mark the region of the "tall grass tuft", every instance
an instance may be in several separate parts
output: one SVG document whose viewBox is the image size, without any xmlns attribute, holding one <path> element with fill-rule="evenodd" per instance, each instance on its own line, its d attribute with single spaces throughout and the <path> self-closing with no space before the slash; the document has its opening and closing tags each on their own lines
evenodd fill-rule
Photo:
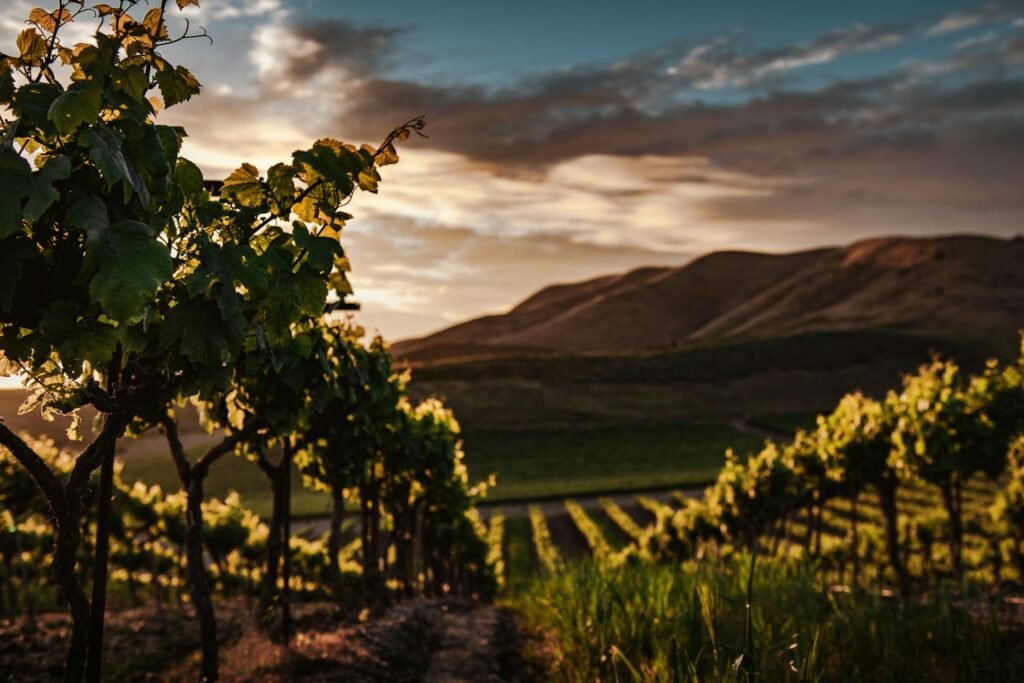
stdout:
<svg viewBox="0 0 1024 683">
<path fill-rule="evenodd" d="M 830 593 L 816 581 L 812 563 L 775 559 L 757 559 L 739 555 L 714 564 L 690 562 L 678 567 L 631 562 L 615 568 L 593 562 L 570 565 L 535 583 L 519 600 L 529 622 L 548 638 L 553 655 L 551 677 L 558 681 L 750 682 L 876 681 L 880 683 L 914 681 L 1024 681 L 1024 659 L 1019 620 L 1015 630 L 1001 621 L 996 604 L 985 594 L 951 597 L 939 591 L 925 600 L 906 602 L 870 592 Z"/>
</svg>

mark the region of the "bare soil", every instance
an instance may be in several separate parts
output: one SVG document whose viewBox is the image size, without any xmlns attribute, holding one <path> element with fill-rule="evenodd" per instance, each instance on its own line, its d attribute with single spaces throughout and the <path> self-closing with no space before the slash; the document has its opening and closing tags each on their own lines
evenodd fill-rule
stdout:
<svg viewBox="0 0 1024 683">
<path fill-rule="evenodd" d="M 315 682 L 388 683 L 515 683 L 544 680 L 537 668 L 523 657 L 524 642 L 510 612 L 490 604 L 441 598 L 413 600 L 377 609 L 342 609 L 328 602 L 296 606 L 295 636 L 288 646 L 275 642 L 250 625 L 250 604 L 243 600 L 224 601 L 217 606 L 221 636 L 221 680 L 230 683 L 304 681 Z M 190 609 L 152 605 L 112 612 L 107 619 L 107 651 L 103 680 L 173 683 L 197 680 L 199 641 Z M 65 614 L 49 613 L 36 618 L 32 629 L 24 619 L 0 625 L 0 681 L 49 681 L 59 678 L 69 623 Z"/>
</svg>

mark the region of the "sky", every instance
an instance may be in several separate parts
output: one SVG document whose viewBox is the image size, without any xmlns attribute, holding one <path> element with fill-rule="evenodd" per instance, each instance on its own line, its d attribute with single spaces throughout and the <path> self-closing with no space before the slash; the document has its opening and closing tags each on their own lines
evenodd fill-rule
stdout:
<svg viewBox="0 0 1024 683">
<path fill-rule="evenodd" d="M 373 144 L 406 119 L 425 114 L 429 139 L 411 139 L 400 146 L 401 163 L 384 169 L 380 195 L 360 194 L 348 208 L 355 217 L 343 235 L 362 323 L 394 340 L 423 334 L 473 316 L 505 311 L 541 287 L 651 265 L 678 265 L 714 249 L 782 251 L 853 242 L 870 236 L 968 232 L 1010 236 L 1024 231 L 1024 2 L 932 0 L 833 2 L 800 0 L 494 1 L 203 0 L 174 18 L 171 32 L 203 27 L 213 41 L 189 40 L 167 48 L 166 57 L 191 69 L 204 85 L 201 96 L 160 114 L 160 122 L 186 126 L 189 136 L 182 152 L 216 179 L 246 161 L 265 169 L 322 136 Z M 0 40 L 9 52 L 32 2 L 5 0 L 0 5 Z M 72 37 L 85 38 L 96 26 L 80 21 Z"/>
</svg>

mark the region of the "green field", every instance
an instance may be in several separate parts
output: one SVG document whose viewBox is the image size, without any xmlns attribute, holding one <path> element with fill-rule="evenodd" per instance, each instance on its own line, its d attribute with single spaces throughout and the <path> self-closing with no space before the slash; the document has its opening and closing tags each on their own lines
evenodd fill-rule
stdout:
<svg viewBox="0 0 1024 683">
<path fill-rule="evenodd" d="M 700 485 L 714 478 L 723 463 L 725 449 L 731 447 L 741 452 L 759 447 L 761 438 L 719 424 L 657 424 L 644 426 L 628 425 L 588 428 L 470 431 L 464 435 L 467 463 L 471 478 L 477 481 L 495 472 L 498 484 L 488 495 L 489 502 L 589 494 L 610 491 Z M 263 517 L 270 513 L 270 492 L 268 480 L 256 465 L 229 455 L 213 465 L 205 487 L 208 496 L 223 497 L 232 489 L 240 494 L 244 504 Z M 168 452 L 140 453 L 125 459 L 124 479 L 156 484 L 169 491 L 179 490 L 179 483 Z M 319 516 L 329 514 L 329 499 L 324 493 L 303 488 L 297 470 L 293 476 L 292 508 L 297 516 Z"/>
<path fill-rule="evenodd" d="M 498 483 L 488 500 L 507 500 L 591 494 L 600 492 L 699 485 L 714 479 L 721 467 L 727 447 L 743 452 L 760 447 L 762 438 L 719 424 L 662 424 L 510 430 L 468 430 L 464 435 L 467 462 L 472 478 L 481 478 L 495 472 Z"/>
</svg>

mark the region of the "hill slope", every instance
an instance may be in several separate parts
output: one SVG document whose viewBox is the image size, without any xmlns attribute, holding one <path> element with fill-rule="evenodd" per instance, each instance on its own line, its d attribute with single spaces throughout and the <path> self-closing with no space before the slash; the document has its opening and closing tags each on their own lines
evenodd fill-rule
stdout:
<svg viewBox="0 0 1024 683">
<path fill-rule="evenodd" d="M 1006 240 L 984 237 L 953 236 L 934 238 L 888 238 L 863 241 L 844 248 L 828 248 L 781 255 L 745 252 L 716 252 L 677 268 L 644 268 L 624 274 L 544 288 L 505 314 L 477 318 L 419 339 L 400 342 L 393 347 L 397 356 L 416 362 L 470 357 L 556 354 L 648 352 L 732 339 L 765 339 L 809 333 L 877 329 L 944 339 L 983 347 L 986 352 L 1007 352 L 1015 345 L 1015 330 L 1024 324 L 1024 240 Z"/>
</svg>

